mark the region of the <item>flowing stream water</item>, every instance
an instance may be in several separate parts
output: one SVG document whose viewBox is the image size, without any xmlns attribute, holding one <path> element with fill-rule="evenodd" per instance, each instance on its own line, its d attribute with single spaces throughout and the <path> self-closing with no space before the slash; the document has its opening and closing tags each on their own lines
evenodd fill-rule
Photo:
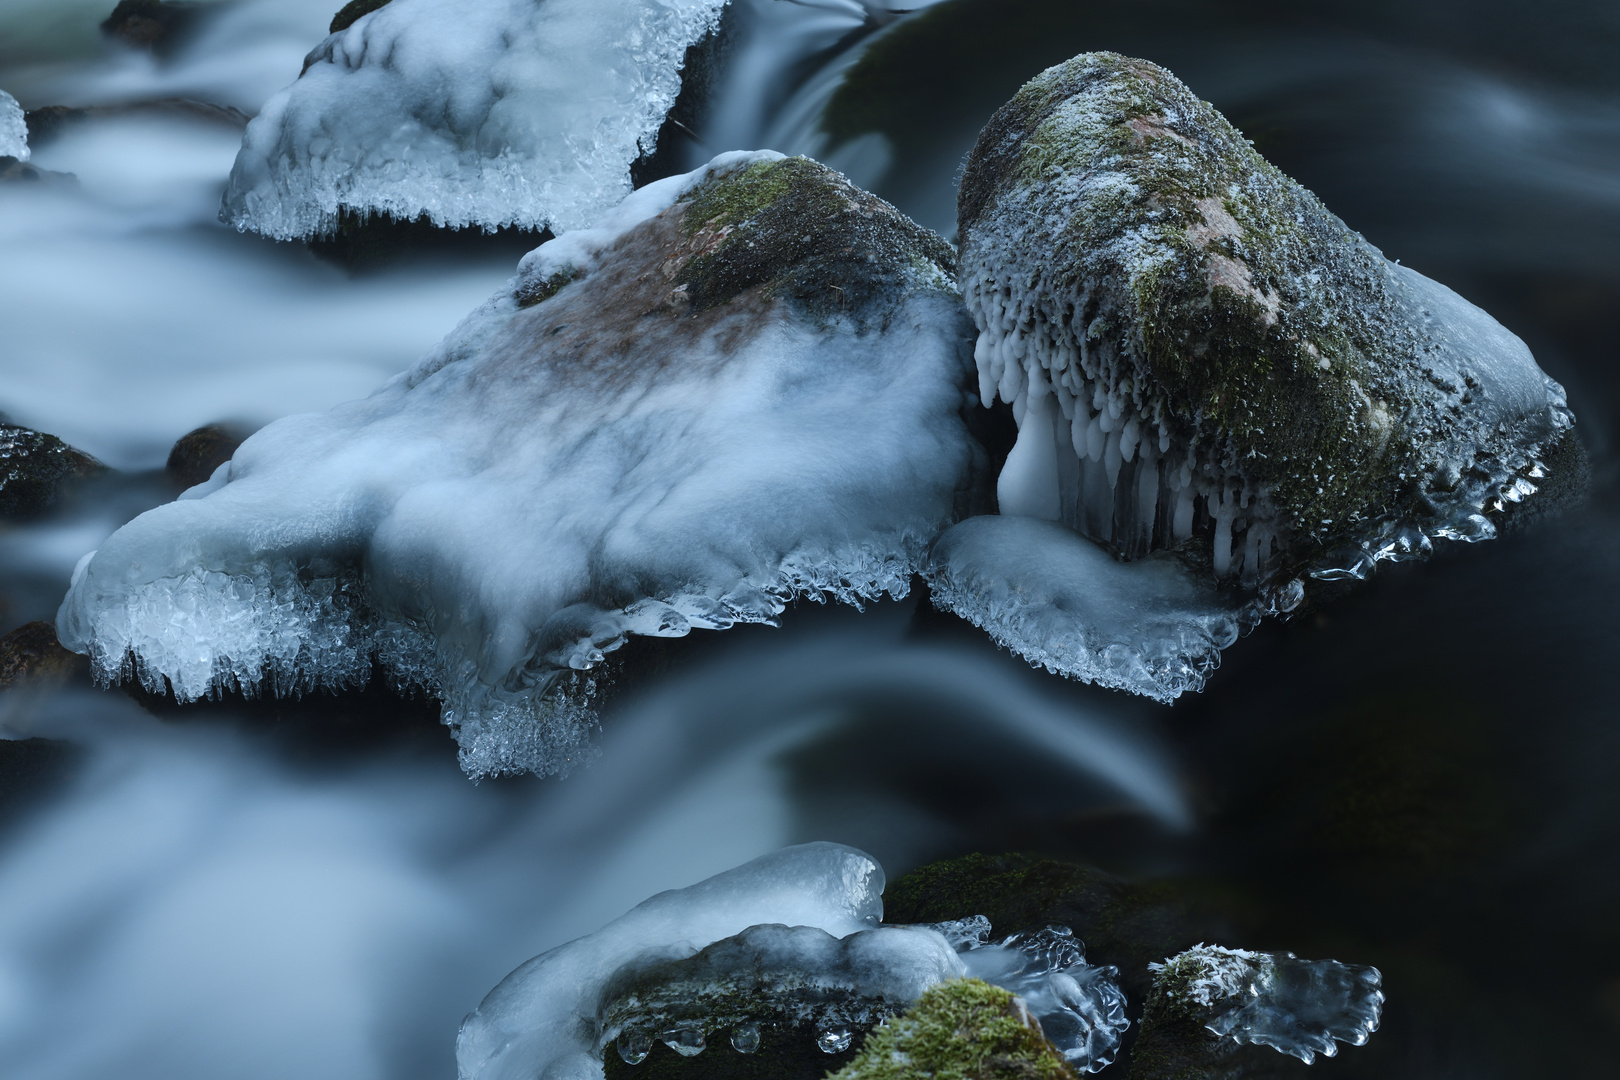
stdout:
<svg viewBox="0 0 1620 1080">
<path fill-rule="evenodd" d="M 1170 708 L 1040 675 L 915 599 L 855 611 L 799 605 L 782 626 L 696 636 L 607 708 L 595 758 L 564 779 L 467 782 L 430 708 L 393 699 L 167 708 L 88 687 L 0 695 L 0 736 L 28 740 L 0 772 L 0 1074 L 12 1079 L 451 1076 L 456 1024 L 510 968 L 662 891 L 792 842 L 832 839 L 870 850 L 894 877 L 927 860 L 977 851 L 1038 850 L 1222 898 L 1236 945 L 1378 964 L 1390 999 L 1384 1027 L 1370 1045 L 1313 1067 L 1343 1076 L 1610 1077 L 1620 1017 L 1620 745 L 1613 671 L 1620 592 L 1620 519 L 1614 453 L 1620 386 L 1612 325 L 1620 300 L 1620 25 L 1607 5 L 1179 3 L 942 0 L 931 5 L 740 0 L 713 102 L 680 151 L 695 166 L 717 149 L 763 146 L 820 157 L 949 237 L 959 163 L 986 117 L 1041 68 L 1087 49 L 1111 49 L 1165 64 L 1372 242 L 1492 311 L 1568 390 L 1593 467 L 1593 499 L 1494 542 L 1388 571 L 1320 615 L 1266 626 L 1232 649 L 1207 690 Z M 218 2 L 183 46 L 161 58 L 102 39 L 109 0 L 0 0 L 0 86 L 24 104 L 104 107 L 35 147 L 32 165 L 77 176 L 77 185 L 0 185 L 0 413 L 91 452 L 117 471 L 44 520 L 0 526 L 0 631 L 53 616 L 75 562 L 127 519 L 176 493 L 159 469 L 175 438 L 206 422 L 256 424 L 363 395 L 412 362 L 506 279 L 532 236 L 424 246 L 357 270 L 225 228 L 215 216 L 244 122 L 322 38 L 336 0 Z"/>
</svg>

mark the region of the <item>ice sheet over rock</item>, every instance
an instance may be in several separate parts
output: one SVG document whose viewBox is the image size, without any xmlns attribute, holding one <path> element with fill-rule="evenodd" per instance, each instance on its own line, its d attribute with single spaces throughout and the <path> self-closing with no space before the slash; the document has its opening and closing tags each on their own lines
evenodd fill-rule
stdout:
<svg viewBox="0 0 1620 1080">
<path fill-rule="evenodd" d="M 1201 944 L 1161 963 L 1149 965 L 1155 979 L 1154 988 L 1174 1005 L 1196 1012 L 1207 1031 L 1235 1042 L 1267 1046 L 1311 1064 L 1317 1054 L 1336 1056 L 1339 1042 L 1362 1046 L 1379 1026 L 1384 998 L 1378 968 L 1332 961 L 1302 961 L 1291 952 L 1263 953 Z"/>
<path fill-rule="evenodd" d="M 960 415 L 969 400 L 971 331 L 954 289 L 949 246 L 819 164 L 763 152 L 723 155 L 704 169 L 641 188 L 593 229 L 566 233 L 528 255 L 511 285 L 469 316 L 429 357 L 370 396 L 323 414 L 288 417 L 257 432 L 209 482 L 127 524 L 79 568 L 57 620 L 65 645 L 88 654 L 103 681 L 131 677 L 187 700 L 231 688 L 287 694 L 364 682 L 376 656 L 395 678 L 438 694 L 470 774 L 565 770 L 586 748 L 590 725 L 588 672 L 631 634 L 666 636 L 774 619 L 794 595 L 849 601 L 904 594 L 932 538 L 961 512 L 978 451 Z"/>
<path fill-rule="evenodd" d="M 970 518 L 949 528 L 934 545 L 926 572 L 935 605 L 957 613 L 986 631 L 996 642 L 1052 672 L 1170 703 L 1183 692 L 1200 690 L 1219 662 L 1221 650 L 1233 643 L 1257 610 L 1252 603 L 1225 598 L 1169 552 L 1125 563 L 1060 523 L 1028 517 L 987 515 Z"/>
<path fill-rule="evenodd" d="M 636 1064 L 653 1038 L 693 1050 L 713 1041 L 717 1032 L 764 1024 L 814 1032 L 818 1042 L 838 1040 L 843 1033 L 868 1028 L 905 1010 L 932 986 L 965 973 L 955 949 L 938 933 L 928 927 L 876 927 L 840 937 L 814 926 L 755 925 L 697 951 L 683 942 L 669 955 L 651 954 L 620 969 L 607 984 L 596 1021 L 598 1053 L 615 1044 L 626 1062 Z"/>
<path fill-rule="evenodd" d="M 440 226 L 577 228 L 586 225 L 631 192 L 629 167 L 643 151 L 650 151 L 663 117 L 680 93 L 680 68 L 687 48 L 715 28 L 726 0 L 394 0 L 330 37 L 310 53 L 298 81 L 268 100 L 249 126 L 227 188 L 221 217 L 230 224 L 283 240 L 333 232 L 340 209 L 412 220 L 424 214 Z"/>
<path fill-rule="evenodd" d="M 970 920 L 957 920 L 936 929 L 957 943 L 967 974 L 1017 994 L 1038 1022 L 1046 1038 L 1077 1073 L 1096 1073 L 1113 1062 L 1129 1022 L 1126 1016 L 1126 999 L 1118 984 L 1118 969 L 1110 965 L 1092 965 L 1086 960 L 1084 944 L 1068 926 L 1052 925 L 1038 931 L 1012 935 L 992 944 L 985 942 L 991 925 L 983 915 Z"/>
<path fill-rule="evenodd" d="M 12 157 L 22 161 L 28 160 L 30 153 L 27 141 L 27 130 L 25 114 L 18 101 L 4 90 L 0 90 L 0 157 Z"/>
<path fill-rule="evenodd" d="M 704 946 L 762 924 L 803 927 L 840 939 L 870 929 L 881 921 L 884 875 L 876 861 L 858 850 L 831 843 L 811 843 L 775 852 L 689 887 L 656 895 L 596 932 L 536 956 L 508 975 L 464 1022 L 456 1043 L 459 1080 L 601 1080 L 597 1017 L 610 979 L 624 970 L 683 953 L 690 955 Z M 942 963 L 950 952 L 936 934 Z"/>
<path fill-rule="evenodd" d="M 1087 53 L 1041 73 L 990 119 L 969 158 L 959 194 L 960 282 L 979 331 L 976 354 L 983 402 L 1009 401 L 1021 430 L 998 487 L 1004 512 L 1062 521 L 1127 558 L 1191 543 L 1218 576 L 1248 583 L 1412 553 L 1434 535 L 1478 539 L 1490 531 L 1481 511 L 1534 491 L 1543 455 L 1573 423 L 1561 388 L 1538 368 L 1523 342 L 1449 289 L 1387 260 L 1304 189 L 1258 155 L 1240 132 L 1162 67 L 1110 53 Z"/>
</svg>

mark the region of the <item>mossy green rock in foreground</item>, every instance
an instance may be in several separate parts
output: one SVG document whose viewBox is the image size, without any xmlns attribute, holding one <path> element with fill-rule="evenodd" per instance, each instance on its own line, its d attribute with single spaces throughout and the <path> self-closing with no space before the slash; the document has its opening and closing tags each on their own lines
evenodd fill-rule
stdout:
<svg viewBox="0 0 1620 1080">
<path fill-rule="evenodd" d="M 871 1033 L 855 1059 L 827 1080 L 1074 1080 L 1075 1073 L 1041 1033 L 1039 1025 L 1015 995 L 975 979 L 955 979 L 927 991 L 907 1013 L 880 1026 Z"/>
<path fill-rule="evenodd" d="M 1111 53 L 1090 53 L 1051 68 L 1025 85 L 987 124 L 968 160 L 959 196 L 960 282 L 980 333 L 977 355 L 982 399 L 1012 402 L 1021 437 L 1002 479 L 1002 512 L 1061 520 L 1129 557 L 1167 546 L 1198 552 L 1220 577 L 1239 573 L 1246 582 L 1317 567 L 1340 545 L 1425 544 L 1429 535 L 1478 539 L 1492 530 L 1480 513 L 1531 494 L 1546 471 L 1540 462 L 1573 422 L 1560 387 L 1542 373 L 1520 340 L 1448 289 L 1391 262 L 1302 187 L 1260 157 L 1243 135 L 1164 68 Z"/>
</svg>

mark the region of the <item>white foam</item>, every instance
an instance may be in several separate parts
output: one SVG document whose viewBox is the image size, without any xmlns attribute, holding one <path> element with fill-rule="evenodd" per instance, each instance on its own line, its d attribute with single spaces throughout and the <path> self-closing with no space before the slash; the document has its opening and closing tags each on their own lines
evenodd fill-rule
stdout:
<svg viewBox="0 0 1620 1080">
<path fill-rule="evenodd" d="M 680 69 L 686 49 L 714 28 L 725 0 L 394 0 L 316 47 L 297 82 L 269 99 L 248 129 L 225 195 L 222 217 L 238 227 L 283 239 L 332 232 L 340 207 L 411 220 L 424 214 L 440 226 L 579 228 L 630 193 L 629 165 L 652 147 L 658 128 L 680 91 Z"/>
</svg>

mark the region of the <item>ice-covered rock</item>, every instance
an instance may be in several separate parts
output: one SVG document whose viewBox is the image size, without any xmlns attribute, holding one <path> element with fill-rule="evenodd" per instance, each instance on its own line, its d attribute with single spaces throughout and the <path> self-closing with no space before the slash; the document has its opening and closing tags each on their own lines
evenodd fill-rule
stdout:
<svg viewBox="0 0 1620 1080">
<path fill-rule="evenodd" d="M 1176 1022 L 1192 1022 L 1223 1041 L 1266 1046 L 1311 1064 L 1317 1055 L 1336 1056 L 1339 1042 L 1362 1046 L 1379 1026 L 1384 999 L 1379 969 L 1331 961 L 1305 961 L 1288 952 L 1272 953 L 1199 945 L 1150 968 L 1155 976 L 1142 1041 L 1150 1046 L 1149 1025 L 1155 1023 L 1162 1028 L 1153 1038 L 1163 1040 Z"/>
<path fill-rule="evenodd" d="M 493 989 L 463 1024 L 457 1043 L 459 1080 L 588 1080 L 602 1077 L 598 1019 L 610 981 L 622 972 L 648 968 L 649 962 L 693 954 L 703 947 L 763 924 L 805 928 L 840 939 L 872 929 L 882 920 L 883 871 L 873 859 L 855 849 L 828 843 L 812 843 L 778 851 L 684 889 L 658 894 L 597 931 L 527 961 Z M 923 951 L 923 964 L 948 965 L 949 949 L 936 934 L 937 949 Z M 927 940 L 923 932 L 902 931 L 908 944 Z"/>
<path fill-rule="evenodd" d="M 1534 492 L 1544 454 L 1573 423 L 1561 388 L 1539 369 L 1522 341 L 1450 290 L 1389 260 L 1266 160 L 1222 116 L 1161 67 L 1109 53 L 1089 53 L 1049 69 L 1028 83 L 987 124 L 967 162 L 959 198 L 960 281 L 980 333 L 976 352 L 982 400 L 1011 402 L 1020 433 L 998 485 L 1002 512 L 1061 521 L 1126 558 L 1177 546 L 1207 561 L 1215 576 L 1255 584 L 1306 571 L 1363 573 L 1372 560 L 1420 553 L 1432 536 L 1478 539 L 1492 529 L 1482 512 Z"/>
<path fill-rule="evenodd" d="M 1170 552 L 1125 563 L 1060 523 L 1022 516 L 988 515 L 970 518 L 951 527 L 936 542 L 926 571 L 934 602 L 984 629 L 995 641 L 1052 672 L 1169 702 L 1185 691 L 1198 691 L 1218 664 L 1221 650 L 1233 643 L 1258 611 L 1256 605 L 1222 597 Z"/>
<path fill-rule="evenodd" d="M 29 157 L 28 134 L 25 113 L 16 99 L 0 89 L 0 157 L 11 157 L 25 162 Z"/>
<path fill-rule="evenodd" d="M 1068 926 L 1052 925 L 1038 931 L 1012 935 L 990 945 L 983 942 L 991 927 L 988 918 L 977 916 L 973 932 L 961 933 L 965 927 L 945 927 L 947 938 L 954 928 L 967 974 L 1018 995 L 1050 1043 L 1077 1073 L 1095 1073 L 1113 1062 L 1128 1024 L 1125 997 L 1119 986 L 1117 967 L 1087 963 L 1084 944 Z"/>
<path fill-rule="evenodd" d="M 309 54 L 299 80 L 267 101 L 248 129 L 227 188 L 221 215 L 230 225 L 282 239 L 332 233 L 341 209 L 411 220 L 424 215 L 440 226 L 581 228 L 631 192 L 629 165 L 651 147 L 659 126 L 680 92 L 680 67 L 687 48 L 714 29 L 726 0 L 393 0 L 333 34 Z"/>
<path fill-rule="evenodd" d="M 815 162 L 767 153 L 724 155 L 703 169 L 641 188 L 595 228 L 566 233 L 526 256 L 517 277 L 417 365 L 366 398 L 318 415 L 290 416 L 259 431 L 206 483 L 129 523 L 80 566 L 57 619 L 64 645 L 88 654 L 103 681 L 131 677 L 186 700 L 232 688 L 290 693 L 363 682 L 377 656 L 396 678 L 439 694 L 470 773 L 564 770 L 582 750 L 590 728 L 588 672 L 633 634 L 664 636 L 774 619 L 795 595 L 858 602 L 883 594 L 904 595 L 930 541 L 963 511 L 978 454 L 961 416 L 971 396 L 970 326 L 960 308 L 947 244 Z"/>
<path fill-rule="evenodd" d="M 930 928 L 876 927 L 840 937 L 814 926 L 755 925 L 693 953 L 683 943 L 674 957 L 652 956 L 624 967 L 607 984 L 597 1022 L 599 1052 L 612 1045 L 628 1064 L 640 1063 L 654 1039 L 665 1041 L 679 1052 L 696 1053 L 719 1031 L 744 1034 L 740 1052 L 753 1052 L 761 1025 L 807 1031 L 829 1053 L 847 1048 L 855 1030 L 866 1029 L 910 1007 L 929 987 L 964 974 L 963 962 L 949 943 Z"/>
</svg>

